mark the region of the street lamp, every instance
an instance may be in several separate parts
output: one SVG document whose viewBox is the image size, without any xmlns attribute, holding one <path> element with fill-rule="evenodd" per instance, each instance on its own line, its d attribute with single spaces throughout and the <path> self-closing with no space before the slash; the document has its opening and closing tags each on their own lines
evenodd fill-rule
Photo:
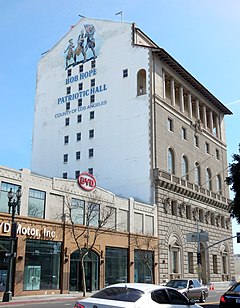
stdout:
<svg viewBox="0 0 240 308">
<path fill-rule="evenodd" d="M 13 299 L 12 298 L 12 290 L 13 268 L 13 262 L 16 256 L 16 247 L 17 229 L 17 225 L 15 221 L 15 218 L 16 210 L 18 215 L 20 212 L 20 207 L 21 201 L 20 201 L 22 194 L 20 186 L 15 193 L 16 197 L 16 201 L 14 198 L 14 194 L 11 187 L 8 193 L 8 213 L 10 214 L 12 210 L 11 222 L 11 226 L 10 245 L 10 250 L 8 254 L 5 255 L 8 256 L 8 266 L 6 284 L 6 289 L 3 296 L 3 302 L 8 302 Z"/>
</svg>

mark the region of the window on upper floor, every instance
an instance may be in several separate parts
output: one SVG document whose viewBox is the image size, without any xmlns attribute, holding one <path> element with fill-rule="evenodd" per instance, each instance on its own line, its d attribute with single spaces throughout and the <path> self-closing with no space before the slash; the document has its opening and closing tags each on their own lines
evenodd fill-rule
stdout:
<svg viewBox="0 0 240 308">
<path fill-rule="evenodd" d="M 93 168 L 88 168 L 88 173 L 93 175 Z"/>
<path fill-rule="evenodd" d="M 96 203 L 88 203 L 86 209 L 86 213 L 85 217 L 86 217 L 85 225 L 90 226 L 97 227 L 99 226 L 100 212 L 100 205 Z"/>
<path fill-rule="evenodd" d="M 71 93 L 71 87 L 70 86 L 66 88 L 66 93 L 67 95 Z"/>
<path fill-rule="evenodd" d="M 68 161 L 68 154 L 64 154 L 63 157 L 63 163 L 67 163 Z"/>
<path fill-rule="evenodd" d="M 72 198 L 71 202 L 70 211 L 71 220 L 72 220 L 74 224 L 79 224 L 83 225 L 84 224 L 85 212 L 85 202 L 83 200 Z"/>
<path fill-rule="evenodd" d="M 80 141 L 81 139 L 81 132 L 77 132 L 79 133 L 76 133 L 76 141 Z"/>
<path fill-rule="evenodd" d="M 216 157 L 219 161 L 220 157 L 220 154 L 218 149 L 216 149 Z"/>
<path fill-rule="evenodd" d="M 194 145 L 199 148 L 199 136 L 195 135 L 194 136 Z"/>
<path fill-rule="evenodd" d="M 69 126 L 70 122 L 70 118 L 68 117 L 69 118 L 65 118 L 65 126 Z"/>
<path fill-rule="evenodd" d="M 218 194 L 222 194 L 222 183 L 220 174 L 218 174 L 216 178 L 216 184 L 217 192 Z"/>
<path fill-rule="evenodd" d="M 76 154 L 76 160 L 80 160 L 80 151 L 77 151 Z"/>
<path fill-rule="evenodd" d="M 206 188 L 211 191 L 212 189 L 212 182 L 211 175 L 211 171 L 208 167 L 206 170 Z"/>
<path fill-rule="evenodd" d="M 72 74 L 72 71 L 73 70 L 69 69 L 67 71 L 67 75 L 69 78 Z"/>
<path fill-rule="evenodd" d="M 175 173 L 175 166 L 174 153 L 172 148 L 169 148 L 168 150 L 167 157 L 168 155 L 167 160 L 167 169 L 168 173 L 173 174 Z"/>
<path fill-rule="evenodd" d="M 95 138 L 94 137 L 94 129 L 90 129 L 92 130 L 89 130 L 89 139 Z"/>
<path fill-rule="evenodd" d="M 94 119 L 95 115 L 94 111 L 90 111 L 89 116 L 90 121 L 91 120 Z"/>
<path fill-rule="evenodd" d="M 68 144 L 69 142 L 69 136 L 67 135 L 65 136 L 64 137 L 64 144 Z"/>
<path fill-rule="evenodd" d="M 205 152 L 208 154 L 210 154 L 210 145 L 207 141 L 205 144 Z"/>
<path fill-rule="evenodd" d="M 142 69 L 138 71 L 137 76 L 137 96 L 139 96 L 145 94 L 146 94 L 146 71 L 143 69 Z"/>
<path fill-rule="evenodd" d="M 46 193 L 43 191 L 38 190 L 29 188 L 29 192 L 28 209 L 28 216 L 30 217 L 45 218 L 45 205 Z"/>
<path fill-rule="evenodd" d="M 90 103 L 96 102 L 95 101 L 95 95 L 93 93 L 90 97 Z"/>
<path fill-rule="evenodd" d="M 94 149 L 92 148 L 90 149 L 89 150 L 89 158 L 92 158 L 94 154 Z"/>
<path fill-rule="evenodd" d="M 91 79 L 91 87 L 95 87 L 95 79 Z"/>
<path fill-rule="evenodd" d="M 79 71 L 80 73 L 83 72 L 83 65 L 81 65 L 83 64 L 79 65 Z"/>
<path fill-rule="evenodd" d="M 83 122 L 82 121 L 82 114 L 78 114 L 80 115 L 77 115 L 77 123 Z"/>
<path fill-rule="evenodd" d="M 79 83 L 78 88 L 79 91 L 82 91 L 83 89 L 83 83 L 81 83 L 83 82 Z"/>
<path fill-rule="evenodd" d="M 170 118 L 168 118 L 167 121 L 167 127 L 168 131 L 173 132 L 173 120 Z"/>
<path fill-rule="evenodd" d="M 182 161 L 182 179 L 184 180 L 188 180 L 188 160 L 186 156 L 184 155 L 183 154 Z"/>
<path fill-rule="evenodd" d="M 66 110 L 70 110 L 70 102 L 67 102 L 66 105 Z"/>
<path fill-rule="evenodd" d="M 63 179 L 67 179 L 68 175 L 67 172 L 64 172 L 63 175 Z"/>
<path fill-rule="evenodd" d="M 123 75 L 122 73 L 123 77 L 124 78 L 128 77 L 128 69 L 123 69 Z"/>
<path fill-rule="evenodd" d="M 8 193 L 12 188 L 12 191 L 15 195 L 19 187 L 21 190 L 21 186 L 9 183 L 3 182 L 1 182 L 0 202 L 0 212 L 4 212 L 8 213 L 9 211 L 8 204 L 9 200 L 8 197 Z M 16 211 L 17 214 L 21 213 L 20 212 L 20 208 L 17 208 Z"/>
<path fill-rule="evenodd" d="M 214 274 L 218 274 L 218 268 L 217 255 L 214 255 L 212 256 L 213 260 L 213 272 Z"/>
<path fill-rule="evenodd" d="M 96 66 L 96 60 L 92 60 L 91 63 L 91 69 L 95 68 Z"/>
<path fill-rule="evenodd" d="M 184 127 L 182 127 L 182 138 L 183 140 L 187 140 L 187 129 Z"/>
<path fill-rule="evenodd" d="M 80 170 L 76 170 L 75 173 L 75 179 L 79 179 L 78 178 L 80 174 Z"/>
<path fill-rule="evenodd" d="M 82 98 L 78 99 L 78 107 L 81 107 L 82 105 Z"/>
<path fill-rule="evenodd" d="M 195 163 L 194 172 L 194 176 L 195 184 L 197 185 L 201 185 L 201 179 L 200 170 L 200 166 L 198 162 Z"/>
</svg>

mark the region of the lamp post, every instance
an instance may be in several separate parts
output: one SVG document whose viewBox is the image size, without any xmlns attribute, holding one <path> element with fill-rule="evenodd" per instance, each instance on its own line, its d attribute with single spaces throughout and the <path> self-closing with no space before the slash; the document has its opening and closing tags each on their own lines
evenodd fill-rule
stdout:
<svg viewBox="0 0 240 308">
<path fill-rule="evenodd" d="M 20 200 L 22 195 L 21 188 L 19 187 L 16 192 L 16 201 L 14 198 L 14 194 L 11 187 L 8 193 L 8 211 L 9 215 L 12 211 L 11 221 L 11 225 L 10 246 L 10 250 L 8 254 L 7 253 L 8 259 L 8 266 L 6 284 L 6 289 L 3 296 L 3 302 L 8 302 L 13 299 L 12 298 L 12 288 L 13 270 L 13 266 L 14 262 L 13 262 L 16 256 L 16 251 L 17 225 L 15 221 L 15 215 L 17 210 L 17 214 L 19 214 L 21 201 Z"/>
</svg>

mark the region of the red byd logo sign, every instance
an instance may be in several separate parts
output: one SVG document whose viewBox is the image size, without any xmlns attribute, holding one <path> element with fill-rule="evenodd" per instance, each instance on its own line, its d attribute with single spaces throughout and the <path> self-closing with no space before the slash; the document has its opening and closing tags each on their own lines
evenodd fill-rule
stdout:
<svg viewBox="0 0 240 308">
<path fill-rule="evenodd" d="M 89 174 L 91 173 L 84 172 L 79 175 L 78 180 L 79 186 L 83 189 L 87 191 L 91 191 L 96 188 L 96 180 L 93 175 Z"/>
</svg>

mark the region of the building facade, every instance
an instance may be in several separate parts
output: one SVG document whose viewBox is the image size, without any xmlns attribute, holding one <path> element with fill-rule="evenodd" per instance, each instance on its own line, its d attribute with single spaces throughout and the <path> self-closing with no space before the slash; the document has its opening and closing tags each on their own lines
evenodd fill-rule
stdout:
<svg viewBox="0 0 240 308">
<path fill-rule="evenodd" d="M 100 186 L 120 196 L 158 206 L 159 266 L 159 282 L 164 282 L 174 277 L 200 277 L 205 284 L 214 281 L 229 280 L 234 273 L 233 250 L 232 241 L 223 241 L 231 235 L 232 226 L 228 211 L 229 190 L 224 181 L 227 175 L 227 148 L 225 135 L 224 116 L 232 113 L 224 105 L 162 48 L 155 43 L 134 24 L 82 18 L 39 62 L 37 76 L 32 155 L 32 171 L 37 174 L 74 179 L 84 170 L 95 175 Z M 208 235 L 206 240 L 195 242 L 187 241 L 188 235 L 201 232 Z M 197 266 L 197 258 L 198 244 L 201 252 L 201 266 Z"/>
<path fill-rule="evenodd" d="M 90 252 L 85 259 L 86 283 L 87 291 L 94 291 L 113 283 L 128 281 L 145 282 L 158 282 L 158 249 L 156 207 L 137 202 L 132 199 L 124 199 L 98 187 L 91 191 L 84 191 L 76 181 L 56 178 L 48 178 L 32 174 L 28 169 L 18 170 L 0 167 L 0 185 L 1 189 L 0 200 L 0 294 L 5 292 L 8 267 L 8 255 L 10 251 L 10 234 L 12 223 L 11 216 L 8 212 L 8 199 L 7 194 L 11 188 L 14 193 L 20 187 L 22 192 L 21 203 L 19 211 L 16 216 L 17 228 L 16 253 L 13 257 L 13 263 L 12 288 L 14 296 L 41 294 L 65 293 L 82 290 L 82 276 L 80 266 L 79 246 L 84 253 L 91 246 Z M 87 216 L 92 218 L 87 225 Z M 93 245 L 93 238 L 97 239 Z M 105 216 L 111 211 L 111 215 Z M 92 217 L 90 213 L 95 213 Z"/>
</svg>

